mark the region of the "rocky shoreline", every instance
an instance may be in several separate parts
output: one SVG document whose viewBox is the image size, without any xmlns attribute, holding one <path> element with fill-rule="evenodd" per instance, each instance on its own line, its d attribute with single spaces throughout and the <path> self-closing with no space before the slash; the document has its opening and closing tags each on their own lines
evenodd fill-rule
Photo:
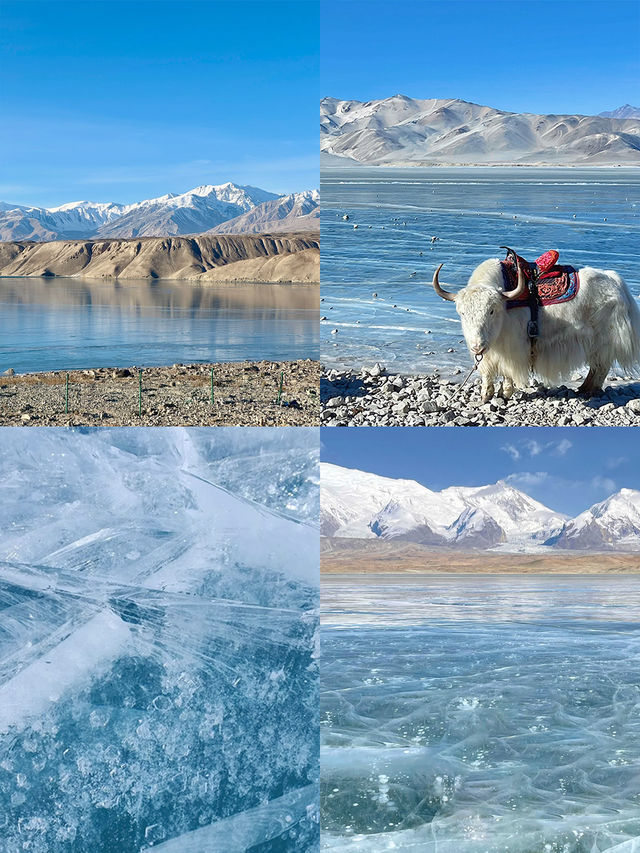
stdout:
<svg viewBox="0 0 640 853">
<path fill-rule="evenodd" d="M 321 379 L 322 426 L 530 426 L 640 426 L 640 382 L 627 378 L 609 377 L 603 395 L 588 399 L 579 396 L 575 390 L 579 382 L 548 390 L 539 385 L 516 391 L 508 402 L 499 395 L 487 404 L 481 401 L 479 380 L 474 376 L 461 388 L 462 371 L 457 379 L 440 377 L 437 373 L 410 376 L 388 373 L 382 364 L 358 372 L 332 369 L 326 372 Z"/>
<path fill-rule="evenodd" d="M 140 368 L 106 368 L 69 371 L 68 412 L 67 407 L 67 373 L 63 371 L 29 374 L 15 374 L 11 371 L 0 376 L 0 425 L 49 426 L 318 426 L 320 417 L 318 387 L 321 371 L 321 365 L 312 359 L 282 362 L 250 362 L 179 365 L 142 368 L 142 391 L 140 391 Z"/>
</svg>

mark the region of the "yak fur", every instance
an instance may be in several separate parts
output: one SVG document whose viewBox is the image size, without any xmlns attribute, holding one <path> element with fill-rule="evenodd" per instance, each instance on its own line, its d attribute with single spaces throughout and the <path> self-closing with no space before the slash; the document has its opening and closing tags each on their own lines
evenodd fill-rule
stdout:
<svg viewBox="0 0 640 853">
<path fill-rule="evenodd" d="M 580 287 L 573 300 L 555 305 L 541 306 L 539 310 L 539 335 L 533 348 L 527 334 L 530 312 L 528 307 L 507 309 L 507 302 L 502 295 L 503 279 L 500 260 L 491 258 L 481 263 L 473 272 L 466 287 L 456 294 L 455 301 L 467 345 L 472 353 L 483 353 L 479 368 L 482 380 L 482 396 L 486 402 L 495 394 L 494 383 L 499 376 L 503 377 L 503 396 L 510 397 L 515 387 L 527 387 L 533 374 L 547 386 L 556 384 L 587 364 L 589 372 L 579 391 L 590 396 L 601 393 L 604 380 L 615 361 L 627 372 L 635 370 L 640 362 L 640 310 L 624 281 L 615 271 L 585 267 L 579 270 Z"/>
</svg>

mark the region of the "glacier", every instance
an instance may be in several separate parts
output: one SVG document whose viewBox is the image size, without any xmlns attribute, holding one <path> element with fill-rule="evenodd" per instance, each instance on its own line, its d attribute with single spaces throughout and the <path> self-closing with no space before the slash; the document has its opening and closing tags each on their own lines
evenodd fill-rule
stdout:
<svg viewBox="0 0 640 853">
<path fill-rule="evenodd" d="M 3 430 L 0 475 L 2 534 L 0 540 L 0 847 L 3 852 L 166 851 L 313 851 L 318 849 L 317 627 L 318 617 L 318 435 L 316 429 L 68 429 Z"/>
</svg>

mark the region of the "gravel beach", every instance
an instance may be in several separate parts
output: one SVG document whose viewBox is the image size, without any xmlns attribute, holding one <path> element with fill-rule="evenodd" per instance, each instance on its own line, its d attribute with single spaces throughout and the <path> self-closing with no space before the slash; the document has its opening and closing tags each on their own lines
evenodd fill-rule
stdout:
<svg viewBox="0 0 640 853">
<path fill-rule="evenodd" d="M 360 372 L 328 370 L 321 379 L 322 426 L 605 426 L 640 426 L 640 382 L 625 378 L 609 377 L 603 395 L 588 399 L 578 396 L 575 389 L 580 381 L 549 390 L 537 385 L 516 392 L 509 401 L 496 396 L 490 403 L 481 403 L 479 379 L 472 377 L 462 389 L 459 384 L 465 374 L 449 379 L 436 374 L 407 376 L 388 373 L 383 365 L 377 364 L 372 368 L 363 368 Z"/>
<path fill-rule="evenodd" d="M 142 414 L 140 414 L 140 368 L 105 368 L 69 372 L 68 413 L 66 413 L 66 372 L 57 372 L 12 375 L 11 371 L 0 376 L 0 425 L 47 426 L 133 426 L 207 426 L 211 425 L 250 426 L 310 426 L 319 424 L 320 412 L 318 388 L 322 366 L 311 359 L 282 362 L 244 362 L 178 365 L 142 369 Z M 282 377 L 281 404 L 276 404 Z M 213 368 L 213 404 L 211 400 L 211 372 Z"/>
</svg>

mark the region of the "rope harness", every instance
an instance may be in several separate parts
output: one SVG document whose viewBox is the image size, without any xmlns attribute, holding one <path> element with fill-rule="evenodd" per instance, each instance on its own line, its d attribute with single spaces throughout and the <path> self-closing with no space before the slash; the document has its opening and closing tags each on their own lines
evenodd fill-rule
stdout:
<svg viewBox="0 0 640 853">
<path fill-rule="evenodd" d="M 483 358 L 483 353 L 475 354 L 475 359 L 474 364 L 462 383 L 461 382 L 453 392 L 449 399 L 453 399 L 456 394 L 460 392 L 472 375 L 478 368 Z"/>
</svg>

